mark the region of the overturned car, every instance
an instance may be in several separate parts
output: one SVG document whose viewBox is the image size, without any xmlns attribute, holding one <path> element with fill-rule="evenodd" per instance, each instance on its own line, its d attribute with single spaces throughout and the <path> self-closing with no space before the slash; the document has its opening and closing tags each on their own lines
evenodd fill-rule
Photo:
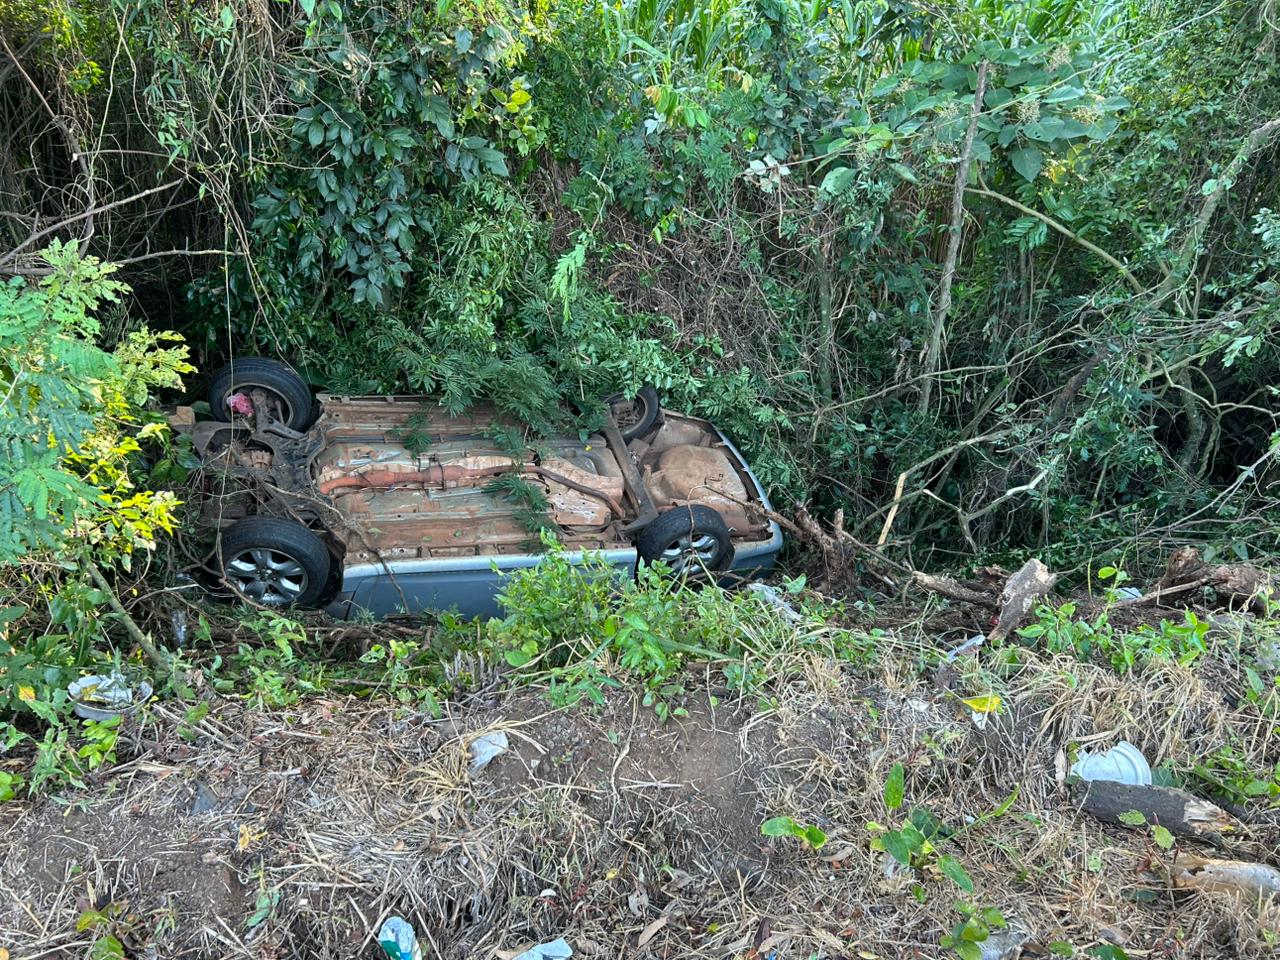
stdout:
<svg viewBox="0 0 1280 960">
<path fill-rule="evenodd" d="M 466 616 L 495 615 L 502 574 L 540 562 L 529 514 L 551 529 L 575 563 L 593 551 L 624 574 L 633 575 L 639 562 L 662 561 L 673 571 L 746 578 L 771 567 L 783 542 L 778 525 L 767 518 L 768 498 L 735 446 L 709 422 L 662 409 L 651 387 L 633 398 L 611 397 L 601 429 L 581 439 L 565 436 L 512 446 L 513 422 L 490 407 L 453 417 L 422 396 L 314 396 L 293 369 L 272 359 L 248 358 L 233 362 L 210 379 L 211 420 L 197 421 L 188 407 L 171 419 L 176 430 L 189 435 L 200 460 L 201 516 L 219 530 L 211 568 L 223 587 L 266 606 L 326 607 L 336 617 L 451 608 Z"/>
</svg>

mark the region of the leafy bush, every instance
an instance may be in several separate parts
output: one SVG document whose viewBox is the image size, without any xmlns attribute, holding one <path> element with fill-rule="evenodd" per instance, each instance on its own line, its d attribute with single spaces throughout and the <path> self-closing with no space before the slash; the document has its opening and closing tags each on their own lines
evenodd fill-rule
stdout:
<svg viewBox="0 0 1280 960">
<path fill-rule="evenodd" d="M 112 278 L 114 268 L 82 254 L 77 243 L 54 242 L 44 253 L 46 273 L 35 283 L 16 277 L 0 285 L 0 465 L 0 659 L 0 714 L 28 728 L 37 721 L 50 725 L 39 745 L 39 761 L 30 783 L 32 790 L 49 779 L 74 782 L 108 752 L 75 753 L 61 724 L 70 711 L 65 686 L 85 665 L 107 660 L 108 596 L 90 573 L 100 566 L 131 570 L 136 555 L 151 553 L 159 536 L 173 529 L 178 502 L 174 494 L 140 488 L 130 473 L 141 443 L 162 438 L 167 429 L 143 409 L 153 390 L 181 388 L 181 376 L 192 370 L 177 334 L 136 329 L 124 334 L 111 350 L 98 345 L 103 329 L 94 311 L 118 302 L 128 287 Z M 10 726 L 9 747 L 26 735 Z M 16 788 L 11 780 L 0 786 L 0 793 Z M 82 751 L 106 740 L 91 738 Z"/>
<path fill-rule="evenodd" d="M 1103 609 L 1091 621 L 1076 617 L 1077 603 L 1067 602 L 1055 608 L 1043 604 L 1035 609 L 1037 622 L 1016 631 L 1021 638 L 1039 642 L 1051 653 L 1070 653 L 1085 661 L 1097 656 L 1104 658 L 1120 673 L 1129 673 L 1151 661 L 1173 661 L 1188 666 L 1208 651 L 1206 637 L 1211 626 L 1190 610 L 1183 611 L 1182 622 L 1162 620 L 1157 628 L 1142 624 L 1130 631 L 1118 630 L 1109 621 L 1107 610 Z"/>
<path fill-rule="evenodd" d="M 176 334 L 135 330 L 110 353 L 94 344 L 101 328 L 93 313 L 103 302 L 116 303 L 128 287 L 110 277 L 116 268 L 80 254 L 77 242 L 55 242 L 43 253 L 51 271 L 35 285 L 14 277 L 0 287 L 0 451 L 0 565 L 12 564 L 34 551 L 69 548 L 72 540 L 118 556 L 124 564 L 135 549 L 153 547 L 156 532 L 172 530 L 174 495 L 136 489 L 128 474 L 128 457 L 139 450 L 138 440 L 160 435 L 166 428 L 155 422 L 143 423 L 142 406 L 153 388 L 181 388 L 181 375 L 195 369 L 185 362 L 186 352 Z"/>
<path fill-rule="evenodd" d="M 876 657 L 876 638 L 824 623 L 835 611 L 812 609 L 799 627 L 752 593 L 728 593 L 713 585 L 699 586 L 671 576 L 663 565 L 642 566 L 632 581 L 598 554 L 573 555 L 544 533 L 545 555 L 538 566 L 508 574 L 499 597 L 507 616 L 489 621 L 482 630 L 481 646 L 503 660 L 520 676 L 547 682 L 555 702 L 575 702 L 583 698 L 602 704 L 604 690 L 625 680 L 638 683 L 646 690 L 644 701 L 664 717 L 683 690 L 682 676 L 689 662 L 708 662 L 724 672 L 732 687 L 747 692 L 758 689 L 766 679 L 762 666 L 774 655 L 810 652 L 864 667 Z"/>
</svg>

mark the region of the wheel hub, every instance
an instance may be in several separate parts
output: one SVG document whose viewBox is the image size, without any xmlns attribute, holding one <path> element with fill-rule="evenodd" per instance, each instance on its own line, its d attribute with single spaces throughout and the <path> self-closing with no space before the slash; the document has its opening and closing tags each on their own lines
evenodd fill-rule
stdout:
<svg viewBox="0 0 1280 960">
<path fill-rule="evenodd" d="M 688 535 L 677 538 L 662 552 L 662 558 L 673 571 L 682 571 L 692 565 L 711 569 L 719 548 L 714 537 L 704 534 L 699 536 Z"/>
<path fill-rule="evenodd" d="M 225 562 L 225 572 L 228 582 L 247 597 L 270 606 L 285 606 L 295 601 L 306 591 L 309 581 L 306 571 L 297 559 L 281 551 L 264 547 L 243 549 Z"/>
</svg>

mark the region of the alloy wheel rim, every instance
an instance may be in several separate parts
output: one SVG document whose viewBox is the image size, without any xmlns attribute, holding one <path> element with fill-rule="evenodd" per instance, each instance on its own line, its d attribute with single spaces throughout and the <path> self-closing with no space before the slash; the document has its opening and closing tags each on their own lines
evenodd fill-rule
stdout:
<svg viewBox="0 0 1280 960">
<path fill-rule="evenodd" d="M 718 544 L 715 538 L 707 534 L 698 535 L 690 534 L 675 539 L 661 554 L 661 558 L 674 571 L 682 571 L 691 566 L 699 566 L 710 569 L 718 553 Z"/>
<path fill-rule="evenodd" d="M 297 559 L 281 551 L 265 547 L 252 547 L 238 552 L 225 563 L 225 573 L 228 580 L 236 589 L 247 597 L 268 606 L 284 606 L 294 602 L 306 591 L 309 581 L 306 571 Z"/>
</svg>

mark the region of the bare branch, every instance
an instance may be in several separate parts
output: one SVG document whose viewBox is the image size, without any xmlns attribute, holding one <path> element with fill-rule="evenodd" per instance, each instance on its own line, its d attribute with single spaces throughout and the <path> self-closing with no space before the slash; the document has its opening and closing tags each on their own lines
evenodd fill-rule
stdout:
<svg viewBox="0 0 1280 960">
<path fill-rule="evenodd" d="M 919 408 L 922 413 L 927 413 L 931 403 L 934 374 L 939 366 L 943 335 L 952 300 L 952 287 L 963 231 L 964 197 L 974 142 L 984 97 L 989 64 L 984 60 L 979 67 L 974 97 L 962 150 L 958 161 L 951 207 L 951 222 L 939 289 L 938 301 L 923 366 L 925 377 L 922 385 Z"/>
</svg>

